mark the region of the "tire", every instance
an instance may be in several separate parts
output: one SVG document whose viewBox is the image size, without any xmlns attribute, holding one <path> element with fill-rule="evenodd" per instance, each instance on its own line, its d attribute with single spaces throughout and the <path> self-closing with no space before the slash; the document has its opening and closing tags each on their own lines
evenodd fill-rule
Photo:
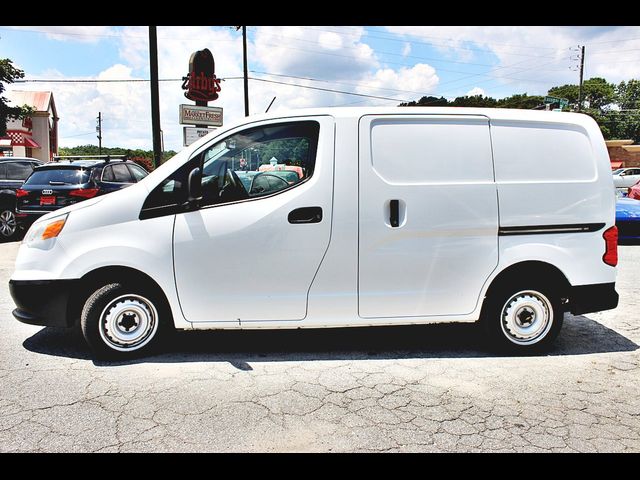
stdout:
<svg viewBox="0 0 640 480">
<path fill-rule="evenodd" d="M 0 239 L 4 241 L 10 241 L 16 238 L 19 230 L 15 214 L 15 209 L 8 205 L 2 205 L 0 208 Z"/>
<path fill-rule="evenodd" d="M 172 321 L 170 311 L 165 299 L 153 289 L 136 286 L 129 286 L 122 283 L 109 283 L 95 290 L 87 299 L 81 313 L 80 324 L 83 335 L 96 357 L 107 359 L 124 359 L 142 356 L 155 351 L 172 330 Z"/>
<path fill-rule="evenodd" d="M 563 322 L 564 311 L 561 304 L 561 298 L 558 289 L 553 286 L 542 285 L 538 283 L 516 282 L 499 285 L 492 291 L 484 306 L 481 320 L 486 336 L 491 346 L 501 351 L 516 353 L 538 352 L 548 349 L 560 332 Z"/>
</svg>

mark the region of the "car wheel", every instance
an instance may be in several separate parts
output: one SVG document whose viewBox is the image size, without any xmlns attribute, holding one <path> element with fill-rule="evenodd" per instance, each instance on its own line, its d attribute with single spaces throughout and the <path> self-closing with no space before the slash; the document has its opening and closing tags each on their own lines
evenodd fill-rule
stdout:
<svg viewBox="0 0 640 480">
<path fill-rule="evenodd" d="M 130 286 L 120 283 L 109 283 L 95 290 L 87 299 L 82 310 L 80 323 L 83 336 L 97 357 L 102 358 L 122 359 L 147 354 L 155 349 L 172 329 L 172 324 L 170 310 L 163 297 L 152 289 Z"/>
<path fill-rule="evenodd" d="M 501 350 L 523 353 L 542 350 L 548 347 L 558 335 L 562 326 L 564 313 L 562 308 L 560 296 L 553 287 L 534 285 L 520 284 L 516 283 L 497 287 L 486 301 L 481 320 L 488 338 L 491 344 Z"/>
<path fill-rule="evenodd" d="M 4 240 L 11 240 L 15 238 L 18 230 L 16 218 L 14 208 L 7 206 L 2 206 L 0 209 L 0 238 Z"/>
</svg>

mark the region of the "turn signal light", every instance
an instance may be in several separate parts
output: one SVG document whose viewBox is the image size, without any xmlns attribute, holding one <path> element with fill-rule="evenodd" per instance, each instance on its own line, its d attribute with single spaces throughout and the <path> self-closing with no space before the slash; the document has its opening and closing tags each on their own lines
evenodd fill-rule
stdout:
<svg viewBox="0 0 640 480">
<path fill-rule="evenodd" d="M 19 188 L 17 189 L 16 190 L 16 197 L 19 198 L 26 196 L 30 193 L 29 192 L 25 190 Z"/>
<path fill-rule="evenodd" d="M 65 224 L 66 218 L 65 219 L 61 219 L 51 223 L 45 228 L 41 236 L 42 240 L 44 240 L 57 237 Z"/>
<path fill-rule="evenodd" d="M 97 188 L 89 188 L 87 189 L 78 189 L 69 191 L 69 195 L 72 196 L 84 198 L 86 199 L 95 197 L 99 191 L 99 189 Z"/>
<path fill-rule="evenodd" d="M 603 233 L 603 237 L 605 241 L 605 252 L 602 258 L 603 262 L 608 265 L 615 267 L 617 265 L 618 261 L 617 245 L 618 241 L 618 230 L 616 226 L 612 226 Z"/>
</svg>

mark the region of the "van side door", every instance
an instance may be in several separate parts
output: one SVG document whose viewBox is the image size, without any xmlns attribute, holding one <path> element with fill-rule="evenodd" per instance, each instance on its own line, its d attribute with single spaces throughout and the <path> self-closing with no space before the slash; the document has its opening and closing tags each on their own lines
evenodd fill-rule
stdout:
<svg viewBox="0 0 640 480">
<path fill-rule="evenodd" d="M 361 117 L 359 125 L 359 277 L 358 298 L 359 316 L 365 318 L 470 314 L 475 309 L 483 285 L 498 263 L 498 205 L 494 177 L 489 122 L 486 117 L 465 115 L 418 115 L 369 115 Z"/>
<path fill-rule="evenodd" d="M 176 180 L 184 186 L 188 181 L 188 169 L 201 168 L 201 199 L 197 206 L 176 215 L 174 231 L 174 268 L 177 292 L 184 317 L 191 322 L 230 322 L 236 325 L 262 321 L 299 321 L 306 317 L 308 292 L 329 244 L 332 208 L 334 137 L 333 117 L 322 116 L 264 122 L 235 131 L 198 151 L 186 165 L 185 175 Z M 177 187 L 175 183 L 161 187 L 170 190 Z"/>
</svg>

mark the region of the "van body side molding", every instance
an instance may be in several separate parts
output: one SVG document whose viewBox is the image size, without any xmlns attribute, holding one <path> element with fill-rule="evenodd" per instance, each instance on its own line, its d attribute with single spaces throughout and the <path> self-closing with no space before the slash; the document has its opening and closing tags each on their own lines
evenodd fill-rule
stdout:
<svg viewBox="0 0 640 480">
<path fill-rule="evenodd" d="M 502 236 L 515 235 L 550 234 L 570 233 L 589 232 L 593 232 L 603 229 L 606 223 L 586 223 L 584 224 L 572 224 L 550 225 L 521 226 L 499 227 L 498 235 Z"/>
</svg>

